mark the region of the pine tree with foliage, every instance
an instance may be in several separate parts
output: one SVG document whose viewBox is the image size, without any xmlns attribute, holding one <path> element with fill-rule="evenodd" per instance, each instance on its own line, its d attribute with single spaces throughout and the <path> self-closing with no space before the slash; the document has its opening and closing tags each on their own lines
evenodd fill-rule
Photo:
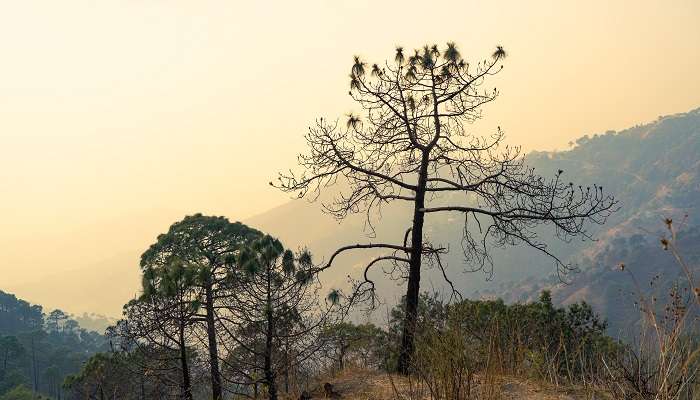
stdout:
<svg viewBox="0 0 700 400">
<path fill-rule="evenodd" d="M 341 315 L 334 312 L 339 308 L 333 291 L 327 301 L 320 300 L 320 287 L 315 280 L 312 259 L 308 251 L 293 252 L 284 248 L 279 240 L 267 235 L 242 248 L 236 259 L 234 272 L 230 275 L 236 282 L 227 304 L 233 334 L 227 337 L 235 349 L 228 361 L 228 367 L 234 370 L 239 369 L 242 376 L 255 378 L 248 383 L 255 386 L 260 382 L 266 386 L 269 400 L 277 400 L 280 373 L 284 379 L 285 391 L 289 390 L 290 374 L 316 353 L 323 343 L 318 340 L 323 326 Z"/>
<path fill-rule="evenodd" d="M 159 235 L 157 241 L 141 256 L 141 268 L 145 271 L 149 270 L 158 271 L 168 267 L 175 260 L 199 268 L 199 278 L 195 284 L 202 292 L 201 322 L 207 338 L 207 348 L 209 355 L 212 395 L 213 400 L 222 400 L 223 390 L 220 368 L 219 344 L 217 340 L 218 308 L 217 303 L 229 289 L 227 273 L 229 264 L 233 261 L 240 247 L 261 236 L 261 233 L 239 222 L 232 223 L 223 217 L 214 217 L 195 214 L 173 224 L 165 234 Z"/>
</svg>

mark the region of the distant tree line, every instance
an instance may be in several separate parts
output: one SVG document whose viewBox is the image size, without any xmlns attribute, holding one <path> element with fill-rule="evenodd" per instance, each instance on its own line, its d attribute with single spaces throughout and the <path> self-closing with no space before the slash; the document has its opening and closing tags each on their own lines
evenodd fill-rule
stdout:
<svg viewBox="0 0 700 400">
<path fill-rule="evenodd" d="M 27 393 L 39 393 L 55 399 L 64 399 L 63 381 L 66 377 L 80 370 L 83 364 L 91 355 L 108 349 L 105 337 L 99 333 L 81 328 L 79 324 L 62 310 L 54 310 L 45 315 L 41 306 L 33 305 L 10 294 L 0 291 L 0 399 L 4 395 L 11 399 Z"/>
</svg>

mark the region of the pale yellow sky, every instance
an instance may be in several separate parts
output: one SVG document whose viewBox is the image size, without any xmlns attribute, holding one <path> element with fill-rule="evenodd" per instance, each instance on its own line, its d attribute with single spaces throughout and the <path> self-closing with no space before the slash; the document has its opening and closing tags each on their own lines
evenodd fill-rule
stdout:
<svg viewBox="0 0 700 400">
<path fill-rule="evenodd" d="M 359 54 L 371 61 L 391 58 L 394 46 L 417 47 L 426 43 L 456 41 L 465 57 L 473 61 L 489 55 L 497 43 L 508 51 L 504 72 L 491 82 L 501 90 L 502 98 L 485 110 L 486 118 L 474 126 L 475 132 L 487 132 L 499 124 L 507 132 L 509 141 L 529 149 L 565 149 L 569 141 L 584 134 L 618 129 L 700 106 L 700 3 L 696 0 L 648 1 L 382 1 L 374 0 L 256 1 L 92 0 L 34 1 L 0 0 L 0 212 L 4 216 L 0 237 L 0 288 L 37 302 L 75 312 L 94 311 L 117 315 L 122 303 L 137 291 L 138 255 L 173 221 L 195 211 L 243 219 L 287 200 L 266 184 L 278 170 L 293 166 L 307 125 L 319 116 L 336 117 L 354 109 L 347 95 L 347 77 L 352 55 Z"/>
</svg>

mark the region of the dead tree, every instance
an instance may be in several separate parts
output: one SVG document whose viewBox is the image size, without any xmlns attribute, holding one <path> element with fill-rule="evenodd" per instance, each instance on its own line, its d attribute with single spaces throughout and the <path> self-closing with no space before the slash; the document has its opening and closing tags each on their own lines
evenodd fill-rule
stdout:
<svg viewBox="0 0 700 400">
<path fill-rule="evenodd" d="M 409 202 L 413 205 L 412 222 L 408 225 L 402 242 L 355 244 L 339 248 L 319 270 L 328 269 L 339 254 L 358 249 L 382 249 L 388 252 L 367 264 L 364 280 L 355 284 L 353 297 L 374 296 L 374 283 L 367 278 L 367 271 L 381 262 L 394 263 L 396 268 L 402 268 L 407 279 L 406 310 L 398 368 L 403 373 L 408 373 L 413 347 L 422 258 L 428 259 L 436 264 L 450 284 L 440 259 L 446 249 L 431 245 L 423 235 L 425 214 L 444 212 L 462 213 L 465 223 L 462 242 L 466 258 L 475 270 L 490 263 L 489 247 L 524 243 L 552 257 L 562 270 L 568 266 L 549 251 L 533 229 L 540 224 L 553 226 L 558 237 L 568 241 L 575 236 L 590 236 L 586 229 L 589 223 L 602 224 L 616 207 L 616 201 L 598 186 L 583 188 L 563 180 L 562 171 L 555 172 L 551 178 L 544 178 L 526 165 L 519 148 L 502 145 L 503 133 L 500 127 L 488 136 L 475 136 L 467 132 L 468 125 L 481 117 L 481 107 L 497 98 L 499 91 L 485 87 L 489 78 L 501 71 L 505 52 L 500 45 L 489 59 L 472 65 L 464 60 L 453 43 L 449 43 L 441 51 L 436 45 L 424 47 L 407 56 L 402 48 L 396 48 L 395 60 L 369 66 L 356 56 L 350 74 L 350 95 L 363 109 L 362 117 L 350 115 L 346 125 L 319 119 L 306 136 L 309 152 L 298 156 L 301 171 L 280 174 L 274 186 L 302 197 L 317 198 L 321 190 L 341 180 L 348 185 L 334 201 L 323 205 L 325 210 L 340 220 L 352 213 L 366 213 L 371 227 L 374 211 L 390 202 Z"/>
</svg>

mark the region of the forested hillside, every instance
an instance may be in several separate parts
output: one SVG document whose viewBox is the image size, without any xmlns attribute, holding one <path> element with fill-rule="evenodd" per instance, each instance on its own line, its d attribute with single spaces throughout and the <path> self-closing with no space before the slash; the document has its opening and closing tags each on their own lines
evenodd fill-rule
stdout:
<svg viewBox="0 0 700 400">
<path fill-rule="evenodd" d="M 689 225 L 697 225 L 700 221 L 697 202 L 700 197 L 700 108 L 686 113 L 663 117 L 652 123 L 637 126 L 618 132 L 609 131 L 602 135 L 585 136 L 579 139 L 572 150 L 563 152 L 532 153 L 527 161 L 537 169 L 562 168 L 571 178 L 584 184 L 597 183 L 614 191 L 622 206 L 618 212 L 613 214 L 603 229 L 602 239 L 614 236 L 642 233 L 640 228 L 660 230 L 659 224 L 665 216 L 682 218 L 687 215 Z M 607 244 L 601 241 L 602 248 Z"/>
<path fill-rule="evenodd" d="M 662 118 L 652 124 L 640 125 L 618 133 L 613 132 L 581 138 L 571 151 L 558 153 L 536 153 L 529 156 L 533 164 L 539 168 L 554 167 L 572 171 L 581 182 L 597 182 L 614 190 L 622 203 L 620 209 L 597 234 L 598 242 L 578 244 L 579 250 L 570 254 L 581 272 L 568 277 L 569 284 L 563 286 L 555 275 L 541 276 L 533 275 L 523 280 L 516 280 L 476 293 L 492 297 L 501 297 L 509 301 L 524 301 L 535 298 L 542 289 L 552 290 L 554 301 L 560 304 L 568 304 L 586 298 L 610 321 L 610 334 L 619 334 L 640 320 L 636 303 L 638 290 L 628 275 L 619 272 L 619 265 L 623 262 L 641 286 L 652 287 L 657 295 L 664 295 L 676 283 L 682 271 L 672 267 L 675 261 L 671 255 L 661 252 L 660 236 L 665 229 L 664 222 L 666 218 L 672 219 L 678 230 L 679 249 L 691 267 L 698 268 L 700 261 L 697 244 L 700 239 L 700 122 L 700 109 L 690 112 Z"/>
<path fill-rule="evenodd" d="M 40 305 L 33 305 L 10 294 L 0 291 L 0 396 L 14 389 L 18 394 L 21 390 L 17 387 L 22 386 L 55 398 L 62 398 L 64 380 L 68 375 L 79 371 L 85 361 L 95 353 L 108 350 L 107 342 L 102 334 L 82 328 L 76 321 L 60 310 L 54 310 L 45 315 Z"/>
</svg>

